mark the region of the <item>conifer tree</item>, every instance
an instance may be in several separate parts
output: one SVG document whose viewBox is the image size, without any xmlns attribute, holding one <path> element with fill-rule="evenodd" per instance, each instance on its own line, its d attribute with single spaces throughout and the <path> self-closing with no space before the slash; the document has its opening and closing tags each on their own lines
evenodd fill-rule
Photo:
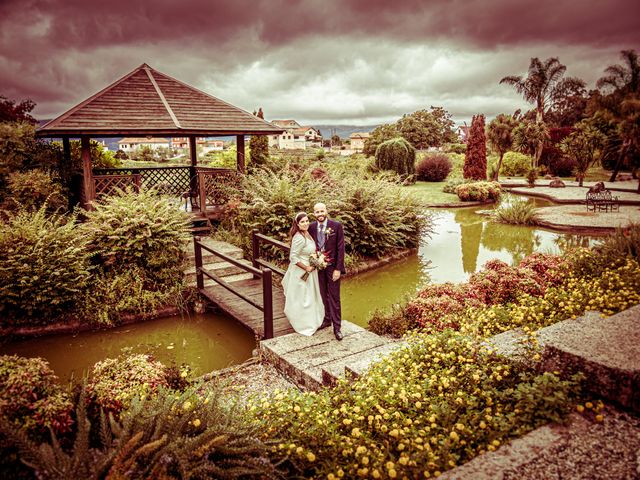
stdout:
<svg viewBox="0 0 640 480">
<path fill-rule="evenodd" d="M 269 159 L 269 148 L 267 135 L 252 135 L 249 142 L 250 148 L 250 162 L 249 166 L 250 170 L 258 168 L 266 164 Z M 264 119 L 262 108 L 259 108 L 258 112 L 253 114 L 259 118 Z"/>
<path fill-rule="evenodd" d="M 465 160 L 463 168 L 463 177 L 466 179 L 481 180 L 486 180 L 486 148 L 485 125 L 484 115 L 481 114 L 473 116 L 465 156 Z"/>
</svg>

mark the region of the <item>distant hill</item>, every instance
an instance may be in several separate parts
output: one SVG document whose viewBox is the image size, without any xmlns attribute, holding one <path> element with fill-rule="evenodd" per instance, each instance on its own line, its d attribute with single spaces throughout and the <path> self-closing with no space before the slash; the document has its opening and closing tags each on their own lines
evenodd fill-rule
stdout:
<svg viewBox="0 0 640 480">
<path fill-rule="evenodd" d="M 363 126 L 345 125 L 318 125 L 312 124 L 312 126 L 320 130 L 321 133 L 324 138 L 330 138 L 333 133 L 334 128 L 336 133 L 342 139 L 348 139 L 351 134 L 355 132 L 370 132 L 380 125 L 367 125 Z"/>
</svg>

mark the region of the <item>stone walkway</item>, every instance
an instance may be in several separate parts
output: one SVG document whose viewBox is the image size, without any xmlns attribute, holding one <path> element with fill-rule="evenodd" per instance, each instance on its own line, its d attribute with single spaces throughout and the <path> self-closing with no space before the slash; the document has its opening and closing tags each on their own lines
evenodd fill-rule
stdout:
<svg viewBox="0 0 640 480">
<path fill-rule="evenodd" d="M 589 312 L 575 320 L 567 320 L 542 329 L 538 333 L 539 343 L 544 348 L 540 368 L 569 374 L 579 370 L 585 373 L 584 389 L 595 397 L 604 399 L 607 404 L 601 421 L 596 421 L 593 412 L 584 415 L 572 414 L 565 425 L 551 424 L 539 428 L 520 438 L 513 440 L 496 451 L 482 455 L 459 467 L 444 473 L 442 479 L 504 480 L 563 479 L 640 479 L 640 352 L 640 306 L 636 306 L 605 319 L 596 312 Z M 521 331 L 513 330 L 496 336 L 489 340 L 498 352 L 519 362 L 525 360 L 525 352 L 520 341 L 525 337 Z"/>
</svg>

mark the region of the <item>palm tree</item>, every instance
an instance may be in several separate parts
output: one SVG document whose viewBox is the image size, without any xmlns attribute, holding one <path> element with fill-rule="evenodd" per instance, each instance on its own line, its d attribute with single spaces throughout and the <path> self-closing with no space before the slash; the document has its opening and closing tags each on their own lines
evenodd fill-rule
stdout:
<svg viewBox="0 0 640 480">
<path fill-rule="evenodd" d="M 512 85 L 518 93 L 522 94 L 525 100 L 536 105 L 536 124 L 544 124 L 544 116 L 546 108 L 558 94 L 560 90 L 564 89 L 566 84 L 572 84 L 579 83 L 581 80 L 571 77 L 566 79 L 562 79 L 567 67 L 560 63 L 557 57 L 548 58 L 543 63 L 539 58 L 533 57 L 530 62 L 528 73 L 526 78 L 519 75 L 507 76 L 501 79 L 499 83 L 504 84 Z M 535 168 L 542 153 L 543 141 L 537 144 L 535 155 Z"/>
<path fill-rule="evenodd" d="M 605 70 L 606 75 L 597 81 L 596 86 L 600 89 L 612 88 L 623 93 L 640 93 L 640 64 L 636 50 L 623 50 L 620 55 L 626 65 L 615 64 L 608 67 Z"/>
<path fill-rule="evenodd" d="M 519 123 L 512 116 L 504 114 L 500 114 L 488 125 L 487 134 L 487 139 L 493 150 L 495 150 L 499 155 L 499 161 L 496 169 L 493 175 L 493 180 L 497 181 L 499 177 L 499 173 L 503 159 L 504 154 L 512 148 L 513 143 L 512 132 Z"/>
<path fill-rule="evenodd" d="M 544 119 L 545 108 L 551 101 L 556 91 L 562 83 L 560 81 L 566 70 L 566 66 L 560 63 L 557 57 L 548 58 L 543 63 L 539 58 L 535 57 L 531 59 L 527 77 L 519 75 L 506 76 L 498 83 L 512 85 L 519 94 L 523 95 L 524 99 L 530 103 L 534 103 L 536 107 L 536 122 L 541 123 Z M 575 81 L 575 79 L 565 79 L 565 81 Z"/>
<path fill-rule="evenodd" d="M 538 163 L 542 149 L 540 147 L 549 137 L 548 129 L 544 122 L 538 123 L 526 120 L 524 120 L 515 127 L 512 132 L 513 145 L 517 151 L 533 156 L 531 168 L 537 168 Z"/>
</svg>

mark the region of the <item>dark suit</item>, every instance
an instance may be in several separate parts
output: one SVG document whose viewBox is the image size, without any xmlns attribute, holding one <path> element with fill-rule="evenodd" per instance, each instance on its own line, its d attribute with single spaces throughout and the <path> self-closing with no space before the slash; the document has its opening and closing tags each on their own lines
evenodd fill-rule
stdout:
<svg viewBox="0 0 640 480">
<path fill-rule="evenodd" d="M 344 234 L 342 224 L 329 218 L 327 221 L 327 230 L 331 230 L 330 234 L 326 235 L 324 246 L 318 240 L 318 222 L 310 223 L 309 232 L 316 242 L 318 249 L 324 250 L 329 257 L 330 261 L 329 265 L 325 269 L 318 272 L 321 296 L 325 307 L 325 321 L 329 321 L 333 325 L 334 331 L 340 331 L 341 323 L 340 278 L 337 282 L 332 280 L 334 270 L 339 270 L 341 274 L 345 274 L 344 261 L 345 251 Z"/>
</svg>

